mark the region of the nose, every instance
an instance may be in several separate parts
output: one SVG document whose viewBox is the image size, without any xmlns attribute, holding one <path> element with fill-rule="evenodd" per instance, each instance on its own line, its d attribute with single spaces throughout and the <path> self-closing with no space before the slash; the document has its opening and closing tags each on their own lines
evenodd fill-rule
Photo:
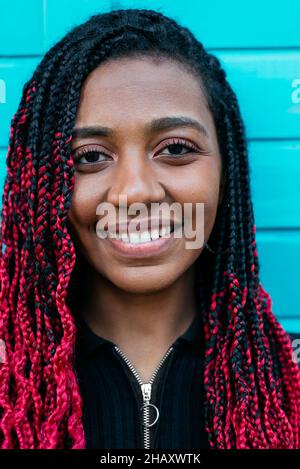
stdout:
<svg viewBox="0 0 300 469">
<path fill-rule="evenodd" d="M 141 203 L 148 204 L 152 202 L 160 202 L 164 200 L 165 196 L 165 190 L 158 178 L 157 169 L 153 167 L 152 162 L 148 160 L 148 157 L 140 152 L 135 151 L 127 154 L 122 154 L 115 168 L 109 190 L 107 194 L 107 201 L 118 207 L 120 201 L 119 197 L 126 195 L 127 199 L 127 206 L 133 203 Z"/>
</svg>

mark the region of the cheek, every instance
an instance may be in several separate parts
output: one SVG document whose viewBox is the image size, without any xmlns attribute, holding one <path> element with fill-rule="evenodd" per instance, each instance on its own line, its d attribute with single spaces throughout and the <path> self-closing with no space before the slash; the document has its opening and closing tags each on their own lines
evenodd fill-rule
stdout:
<svg viewBox="0 0 300 469">
<path fill-rule="evenodd" d="M 187 202 L 193 208 L 188 213 L 184 207 L 185 216 L 185 223 L 192 227 L 193 231 L 198 232 L 204 227 L 204 238 L 206 241 L 209 237 L 215 222 L 217 212 L 219 197 L 220 174 L 220 170 L 217 159 L 213 161 L 202 161 L 188 168 L 181 167 L 181 175 L 176 179 L 176 195 L 173 191 L 173 199 L 179 201 L 184 206 Z M 200 211 L 196 208 L 199 203 L 204 203 L 204 222 Z"/>
<path fill-rule="evenodd" d="M 218 209 L 217 207 L 219 196 L 220 174 L 219 166 L 216 161 L 212 162 L 200 162 L 189 167 L 181 167 L 179 176 L 174 178 L 176 184 L 176 188 L 174 194 L 174 200 L 178 200 L 182 203 L 189 202 L 194 204 L 201 201 L 209 211 Z"/>
<path fill-rule="evenodd" d="M 69 218 L 71 222 L 77 225 L 84 226 L 90 225 L 95 223 L 96 211 L 97 206 L 101 199 L 101 194 L 99 194 L 99 186 L 94 185 L 91 180 L 83 179 L 76 181 L 73 195 L 71 205 L 69 212 Z"/>
</svg>

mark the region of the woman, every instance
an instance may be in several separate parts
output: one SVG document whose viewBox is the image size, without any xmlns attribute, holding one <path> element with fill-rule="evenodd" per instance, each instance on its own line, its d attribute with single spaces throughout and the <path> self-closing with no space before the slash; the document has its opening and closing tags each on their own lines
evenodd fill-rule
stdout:
<svg viewBox="0 0 300 469">
<path fill-rule="evenodd" d="M 244 126 L 235 95 L 217 58 L 207 52 L 190 31 L 156 11 L 131 9 L 96 15 L 71 31 L 47 53 L 25 86 L 19 108 L 12 120 L 2 212 L 1 305 L 1 338 L 6 344 L 7 358 L 0 366 L 1 448 L 73 448 L 96 447 L 169 447 L 252 448 L 299 448 L 300 378 L 297 365 L 292 359 L 291 340 L 273 315 L 270 298 L 260 283 Z M 106 203 L 120 214 L 124 203 L 120 196 L 126 196 L 125 207 L 138 203 L 149 208 L 151 204 L 192 204 L 192 226 L 198 223 L 194 207 L 198 202 L 204 204 L 204 243 L 194 249 L 186 249 L 186 236 L 177 237 L 163 225 L 167 220 L 176 231 L 183 221 L 174 215 L 168 220 L 160 219 L 154 229 L 147 230 L 153 215 L 146 216 L 146 238 L 137 238 L 121 224 L 98 226 L 104 214 L 98 207 Z"/>
</svg>

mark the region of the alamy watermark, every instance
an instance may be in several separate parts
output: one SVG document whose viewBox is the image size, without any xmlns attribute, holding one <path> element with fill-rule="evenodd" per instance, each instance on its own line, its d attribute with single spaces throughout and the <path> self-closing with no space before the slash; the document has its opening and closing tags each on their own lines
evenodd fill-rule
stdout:
<svg viewBox="0 0 300 469">
<path fill-rule="evenodd" d="M 5 341 L 1 339 L 0 340 L 0 363 L 5 363 L 6 359 L 6 350 Z"/>
<path fill-rule="evenodd" d="M 182 204 L 175 202 L 170 205 L 166 203 L 151 203 L 150 210 L 146 204 L 137 202 L 127 205 L 127 194 L 119 195 L 119 205 L 118 214 L 114 204 L 107 202 L 100 203 L 97 207 L 96 214 L 101 217 L 96 225 L 96 234 L 101 239 L 108 237 L 117 238 L 121 235 L 129 234 L 130 238 L 130 243 L 133 237 L 141 236 L 141 239 L 150 239 L 149 226 L 150 221 L 150 233 L 158 232 L 162 225 L 164 226 L 163 237 L 169 237 L 190 239 L 193 241 L 186 241 L 185 245 L 186 249 L 200 249 L 204 244 L 204 203 L 186 203 Z M 193 228 L 193 220 L 195 220 L 195 228 Z M 146 237 L 142 238 L 145 233 Z"/>
<path fill-rule="evenodd" d="M 0 104 L 5 104 L 6 102 L 6 84 L 4 80 L 2 79 L 0 79 Z"/>
<path fill-rule="evenodd" d="M 294 363 L 299 364 L 300 362 L 300 339 L 296 339 L 292 340 L 292 348 L 294 349 L 292 358 L 294 362 Z"/>
</svg>

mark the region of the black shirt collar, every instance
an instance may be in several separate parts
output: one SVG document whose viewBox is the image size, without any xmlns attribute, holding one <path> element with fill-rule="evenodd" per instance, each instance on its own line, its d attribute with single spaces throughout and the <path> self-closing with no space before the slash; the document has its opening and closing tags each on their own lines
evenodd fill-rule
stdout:
<svg viewBox="0 0 300 469">
<path fill-rule="evenodd" d="M 77 318 L 76 321 L 77 328 L 76 351 L 76 360 L 79 366 L 88 356 L 90 356 L 100 347 L 104 345 L 111 346 L 117 345 L 111 341 L 94 333 L 82 318 Z M 172 345 L 186 344 L 196 353 L 200 354 L 203 350 L 202 345 L 203 345 L 202 326 L 201 316 L 199 311 L 197 311 L 196 315 L 192 322 L 185 332 L 174 341 Z"/>
</svg>

